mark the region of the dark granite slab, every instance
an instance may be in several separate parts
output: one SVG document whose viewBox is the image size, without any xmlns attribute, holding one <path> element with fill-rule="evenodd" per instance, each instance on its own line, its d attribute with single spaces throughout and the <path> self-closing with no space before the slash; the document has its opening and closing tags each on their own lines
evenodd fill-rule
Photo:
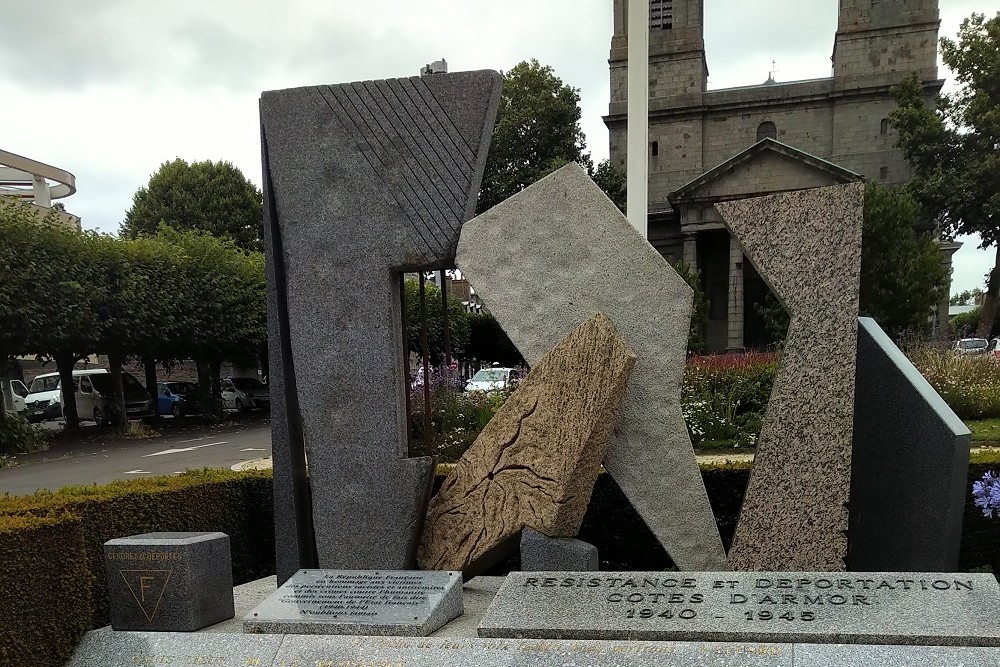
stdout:
<svg viewBox="0 0 1000 667">
<path fill-rule="evenodd" d="M 174 633 L 168 632 L 120 632 L 108 630 L 98 630 L 87 633 L 66 667 L 130 667 L 143 666 L 228 665 L 242 667 L 271 667 L 282 638 L 277 636 L 257 636 L 237 634 Z"/>
<path fill-rule="evenodd" d="M 463 613 L 461 572 L 423 571 L 300 570 L 244 617 L 243 626 L 247 633 L 264 633 L 426 636 Z"/>
<path fill-rule="evenodd" d="M 480 637 L 589 639 L 671 640 L 938 645 L 1000 646 L 1000 588 L 992 574 L 888 573 L 737 573 L 603 572 L 599 573 L 521 572 L 509 574 L 479 626 Z"/>
</svg>

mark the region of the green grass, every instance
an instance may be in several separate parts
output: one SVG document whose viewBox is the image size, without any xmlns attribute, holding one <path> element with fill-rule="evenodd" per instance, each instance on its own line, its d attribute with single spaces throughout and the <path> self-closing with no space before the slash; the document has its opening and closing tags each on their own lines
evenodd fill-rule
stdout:
<svg viewBox="0 0 1000 667">
<path fill-rule="evenodd" d="M 1000 418 L 990 418 L 992 419 L 974 420 L 969 420 L 965 422 L 972 433 L 972 443 L 1000 443 Z"/>
</svg>

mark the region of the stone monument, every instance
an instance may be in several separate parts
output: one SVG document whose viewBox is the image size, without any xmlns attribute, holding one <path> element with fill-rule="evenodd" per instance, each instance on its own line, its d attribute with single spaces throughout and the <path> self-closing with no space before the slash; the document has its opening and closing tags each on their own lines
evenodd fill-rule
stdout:
<svg viewBox="0 0 1000 667">
<path fill-rule="evenodd" d="M 277 562 L 280 582 L 302 567 L 394 569 L 412 567 L 433 475 L 433 460 L 428 457 L 408 458 L 400 285 L 402 272 L 451 267 L 461 226 L 474 212 L 498 103 L 501 81 L 497 72 L 480 71 L 263 92 L 260 102 L 263 158 L 268 289 Z M 314 544 L 320 562 L 312 563 Z"/>
<path fill-rule="evenodd" d="M 604 466 L 681 569 L 721 569 L 726 558 L 680 407 L 680 395 L 693 291 L 648 242 L 637 234 L 623 215 L 577 164 L 567 165 L 464 225 L 455 261 L 526 359 L 533 364 L 583 321 L 600 311 L 609 317 L 637 357 Z"/>
<path fill-rule="evenodd" d="M 863 185 L 854 183 L 720 203 L 715 206 L 747 257 L 789 313 L 790 321 L 781 361 L 766 412 L 728 563 L 731 570 L 842 571 L 847 551 L 847 503 L 850 487 L 863 197 Z"/>
</svg>

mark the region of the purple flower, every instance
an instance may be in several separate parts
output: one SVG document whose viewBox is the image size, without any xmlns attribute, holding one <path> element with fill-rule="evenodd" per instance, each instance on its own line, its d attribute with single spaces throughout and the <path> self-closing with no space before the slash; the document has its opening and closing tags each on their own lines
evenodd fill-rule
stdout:
<svg viewBox="0 0 1000 667">
<path fill-rule="evenodd" d="M 1000 518 L 1000 477 L 995 473 L 988 471 L 984 475 L 982 480 L 973 483 L 972 492 L 976 506 L 981 508 L 985 517 L 990 518 L 994 517 L 994 511 Z"/>
</svg>

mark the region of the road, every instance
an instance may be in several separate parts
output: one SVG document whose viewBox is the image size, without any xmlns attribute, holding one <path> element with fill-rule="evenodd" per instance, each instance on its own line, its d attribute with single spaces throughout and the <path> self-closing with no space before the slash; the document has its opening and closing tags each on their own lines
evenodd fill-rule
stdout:
<svg viewBox="0 0 1000 667">
<path fill-rule="evenodd" d="M 271 456 L 271 431 L 269 422 L 259 421 L 254 423 L 223 427 L 196 429 L 148 440 L 120 440 L 110 439 L 105 442 L 90 442 L 55 448 L 51 451 L 18 457 L 18 466 L 0 471 L 0 494 L 23 495 L 42 489 L 55 490 L 68 485 L 104 484 L 117 479 L 176 474 L 190 469 L 213 468 L 231 468 L 235 463 Z"/>
</svg>

